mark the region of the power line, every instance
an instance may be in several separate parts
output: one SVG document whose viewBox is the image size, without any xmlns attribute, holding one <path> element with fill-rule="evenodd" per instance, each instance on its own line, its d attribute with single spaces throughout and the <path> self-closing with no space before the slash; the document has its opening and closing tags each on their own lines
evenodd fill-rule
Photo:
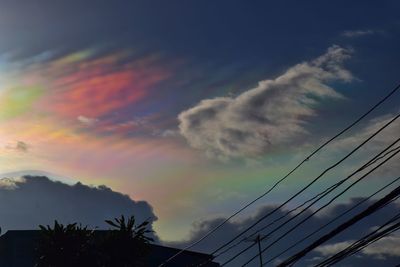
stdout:
<svg viewBox="0 0 400 267">
<path fill-rule="evenodd" d="M 325 260 L 319 263 L 316 267 L 328 266 L 338 262 L 345 258 L 350 256 L 358 252 L 371 244 L 392 233 L 397 230 L 400 226 L 400 222 L 399 222 L 385 229 L 383 229 L 387 226 L 397 221 L 400 217 L 400 213 L 394 216 L 385 223 L 378 228 L 372 232 L 366 235 L 357 241 L 354 242 L 346 248 Z M 392 202 L 400 197 L 399 196 L 392 200 Z"/>
<path fill-rule="evenodd" d="M 385 157 L 391 153 L 396 151 L 400 149 L 400 146 L 391 150 L 387 151 L 389 148 L 393 146 L 400 141 L 400 138 L 396 140 L 373 158 L 366 163 L 361 167 L 354 172 L 349 176 L 344 179 L 343 179 L 329 187 L 323 191 L 319 193 L 310 199 L 304 202 L 296 208 L 289 211 L 283 216 L 285 216 L 301 207 L 310 202 L 313 201 L 312 203 L 305 208 L 298 214 L 296 215 L 299 215 L 304 212 L 314 204 L 320 200 L 334 190 L 353 176 L 358 173 L 377 162 L 379 160 Z M 279 218 L 271 223 L 257 230 L 253 234 L 253 235 L 258 233 L 264 230 L 272 224 L 279 219 Z M 292 218 L 288 220 L 290 221 L 294 218 Z"/>
<path fill-rule="evenodd" d="M 393 95 L 400 89 L 400 84 L 394 88 L 385 96 L 373 106 L 353 122 L 338 133 L 326 141 L 316 149 L 304 159 L 296 166 L 283 177 L 279 180 L 269 189 L 258 197 L 251 201 L 246 204 L 241 208 L 228 217 L 218 225 L 209 231 L 204 235 L 196 241 L 189 245 L 184 248 L 166 260 L 166 261 L 159 265 L 159 267 L 163 266 L 170 261 L 181 254 L 185 251 L 193 247 L 211 235 L 237 215 L 259 200 L 264 197 L 277 187 L 280 183 L 287 179 L 287 178 L 327 145 L 352 128 L 356 125 L 371 113 Z M 214 251 L 212 254 L 218 251 Z"/>
<path fill-rule="evenodd" d="M 330 225 L 342 217 L 358 207 L 369 200 L 373 197 L 381 192 L 387 188 L 400 180 L 400 177 L 398 177 L 388 184 L 382 187 L 378 190 L 376 191 L 372 194 L 360 201 L 355 205 L 343 212 L 338 215 L 331 220 L 301 239 L 296 242 L 292 245 L 273 257 L 269 260 L 265 262 L 265 264 L 269 263 L 278 258 L 284 254 L 304 241 L 319 232 L 323 229 Z"/>
<path fill-rule="evenodd" d="M 324 191 L 317 194 L 311 198 L 307 200 L 301 204 L 292 209 L 288 211 L 265 226 L 263 228 L 256 231 L 257 234 L 258 233 L 263 230 L 270 226 L 274 225 L 277 222 L 286 217 L 297 210 L 298 210 L 304 206 L 308 203 L 312 201 L 326 192 L 335 186 L 337 184 L 335 184 L 324 190 Z M 237 246 L 245 240 L 247 238 L 243 238 L 236 243 L 229 247 L 225 250 L 215 255 L 215 258 L 220 256 L 226 253 L 233 248 Z M 253 236 L 255 233 L 253 233 L 253 234 L 249 236 Z"/>
<path fill-rule="evenodd" d="M 280 209 L 288 203 L 307 189 L 316 182 L 324 175 L 331 170 L 339 165 L 343 162 L 358 150 L 387 127 L 400 117 L 400 113 L 394 117 L 388 122 L 376 131 L 341 159 L 337 162 L 331 166 L 326 169 L 318 176 L 304 187 L 283 203 L 266 214 L 259 219 L 244 230 L 242 231 L 229 241 L 210 254 L 214 254 L 217 251 L 233 242 L 238 238 L 250 230 L 256 225 L 267 218 L 272 214 Z M 323 196 L 319 197 L 318 200 L 325 196 L 338 186 L 334 187 L 334 188 L 323 194 Z M 366 167 L 364 166 L 351 175 L 352 177 L 356 173 L 364 169 Z M 281 224 L 279 228 L 280 228 L 284 225 Z M 312 206 L 315 202 L 317 201 L 313 201 Z M 246 251 L 241 251 L 242 254 Z M 341 181 L 342 184 L 345 181 Z M 300 214 L 298 214 L 294 217 L 296 217 Z M 370 162 L 366 163 L 369 164 Z M 311 205 L 307 206 L 310 207 Z M 289 219 L 292 220 L 293 218 Z M 380 156 L 380 154 L 377 155 Z"/>
<path fill-rule="evenodd" d="M 338 166 L 372 139 L 387 127 L 400 117 L 400 114 L 399 114 L 393 118 L 364 141 L 351 151 L 345 156 L 337 162 L 331 166 L 326 169 L 318 176 L 304 187 L 283 203 L 275 208 L 271 211 L 259 219 L 229 241 L 217 249 L 210 254 L 213 254 L 221 249 L 226 246 L 230 244 L 238 238 L 250 230 L 256 225 L 280 209 L 292 200 L 309 188 L 323 176 L 331 170 Z"/>
<path fill-rule="evenodd" d="M 270 236 L 274 232 L 278 230 L 288 223 L 293 220 L 304 212 L 314 204 L 320 200 L 339 186 L 356 174 L 361 171 L 375 163 L 378 160 L 398 149 L 392 149 L 390 148 L 400 141 L 400 138 L 398 138 L 366 163 L 346 178 L 334 184 L 326 189 L 322 192 L 313 197 L 297 207 L 287 212 L 283 215 L 262 228 L 257 230 L 249 236 L 253 236 L 259 233 L 276 222 L 290 214 L 293 211 L 298 209 L 314 199 L 314 201 L 300 212 L 280 225 L 279 227 L 274 229 L 267 235 Z M 378 130 L 369 138 L 364 141 L 365 142 L 377 134 L 396 120 L 400 115 L 400 113 Z M 253 246 L 251 245 L 241 251 L 227 261 L 221 266 L 223 266 L 230 262 L 248 250 Z M 241 243 L 243 240 L 239 241 L 214 257 L 213 259 L 220 256 Z M 202 264 L 198 265 L 202 267 Z"/>
<path fill-rule="evenodd" d="M 370 160 L 361 167 L 346 178 L 340 181 L 333 186 L 335 186 L 334 188 L 332 186 L 328 188 L 333 188 L 332 190 L 329 191 L 330 192 L 323 191 L 326 192 L 323 196 L 318 199 L 317 200 L 317 201 L 328 194 L 335 188 L 340 185 L 344 182 L 349 179 L 353 176 L 358 172 L 362 170 L 382 154 L 392 146 L 397 143 L 400 139 L 399 137 L 398 139 Z M 307 209 L 315 203 L 316 201 L 313 202 L 313 203 L 306 208 L 300 213 L 291 218 L 267 234 L 268 237 L 278 230 L 283 226 L 298 216 Z M 222 264 L 222 266 L 223 266 L 230 262 L 251 248 L 253 246 L 249 246 L 238 253 L 227 261 Z M 246 262 L 246 264 L 248 263 L 257 256 L 254 256 L 250 261 Z M 373 170 L 366 174 L 367 175 L 373 171 Z M 260 231 L 255 232 L 258 233 L 262 231 Z M 263 227 L 261 230 L 265 229 Z M 378 167 L 381 166 L 380 164 Z"/>
<path fill-rule="evenodd" d="M 283 267 L 288 266 L 296 262 L 307 254 L 314 249 L 337 235 L 346 229 L 368 216 L 387 205 L 393 199 L 400 195 L 400 186 L 398 186 L 388 194 L 379 200 L 374 203 L 364 210 L 345 222 L 340 225 L 305 248 L 278 265 L 278 267 Z"/>
<path fill-rule="evenodd" d="M 362 250 L 373 243 L 374 243 L 387 236 L 400 229 L 400 221 L 392 226 L 387 229 L 386 229 L 380 233 L 378 233 L 366 239 L 352 247 L 347 251 L 341 255 L 330 260 L 328 264 L 320 265 L 317 266 L 330 266 L 342 260 L 347 257 L 349 257 Z"/>
<path fill-rule="evenodd" d="M 362 180 L 393 157 L 398 153 L 400 152 L 400 151 L 397 151 L 397 152 L 381 163 L 359 178 L 354 182 L 347 187 L 325 204 L 310 214 L 284 233 L 278 238 L 265 248 L 262 252 L 264 252 L 282 239 L 297 228 L 306 221 L 308 220 L 317 213 L 329 205 L 356 184 Z M 288 221 L 276 228 L 271 232 L 269 232 L 269 236 L 270 235 L 275 232 L 281 228 L 289 222 L 294 219 L 300 215 L 318 200 L 316 201 L 315 201 L 305 209 L 298 214 L 288 220 Z M 242 265 L 244 266 L 248 264 L 258 256 L 254 256 L 244 264 Z M 361 170 L 363 168 L 360 168 L 360 169 L 355 172 L 354 172 L 347 178 L 345 180 L 349 179 L 355 174 Z M 340 181 L 344 183 L 344 180 Z"/>
</svg>

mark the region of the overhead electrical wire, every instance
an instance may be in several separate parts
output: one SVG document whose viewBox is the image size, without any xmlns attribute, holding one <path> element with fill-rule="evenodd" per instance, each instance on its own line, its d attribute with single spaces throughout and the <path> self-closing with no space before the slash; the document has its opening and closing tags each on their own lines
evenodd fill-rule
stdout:
<svg viewBox="0 0 400 267">
<path fill-rule="evenodd" d="M 265 262 L 265 264 L 269 263 L 277 259 L 281 256 L 287 252 L 300 244 L 312 236 L 316 234 L 342 217 L 347 214 L 354 210 L 358 207 L 365 203 L 373 197 L 375 196 L 392 185 L 400 180 L 400 177 L 397 177 L 396 179 L 380 188 L 380 189 L 376 191 L 367 197 L 363 199 L 348 209 L 344 211 L 332 219 L 315 230 L 299 240 L 290 246 L 286 248 L 281 252 Z"/>
<path fill-rule="evenodd" d="M 220 249 L 229 245 L 253 228 L 256 225 L 267 218 L 275 212 L 279 210 L 289 202 L 307 189 L 316 182 L 324 175 L 331 170 L 339 165 L 343 162 L 377 135 L 396 120 L 400 117 L 400 114 L 398 114 L 367 138 L 351 151 L 337 162 L 325 170 L 318 176 L 299 191 L 283 203 L 275 208 L 271 211 L 264 215 L 244 230 L 242 231 L 229 241 L 227 242 L 212 253 L 213 254 Z M 307 206 L 309 207 L 325 196 L 339 186 L 335 186 L 335 187 L 329 190 L 317 199 L 313 201 L 311 205 Z M 350 176 L 354 176 L 358 172 L 359 172 L 365 168 L 365 164 L 362 168 L 360 168 L 354 173 Z M 343 183 L 343 182 L 351 177 L 349 177 L 341 181 L 339 185 Z M 280 228 L 283 226 L 282 224 L 278 227 Z M 295 217 L 296 217 L 300 214 L 296 214 Z M 382 156 L 379 153 L 378 156 Z M 290 220 L 294 219 L 292 217 Z M 375 160 L 376 158 L 372 159 Z M 369 164 L 370 162 L 366 163 Z M 241 252 L 244 253 L 244 251 Z"/>
<path fill-rule="evenodd" d="M 266 191 L 253 200 L 244 205 L 239 209 L 235 212 L 229 216 L 219 224 L 197 240 L 179 251 L 158 266 L 160 267 L 164 265 L 181 254 L 185 251 L 193 247 L 214 233 L 233 218 L 239 214 L 259 200 L 267 195 L 273 190 L 281 183 L 285 180 L 305 163 L 326 146 L 339 137 L 352 128 L 356 125 L 371 113 L 382 104 L 395 94 L 400 88 L 400 83 L 390 91 L 390 92 L 368 110 L 354 121 L 335 135 L 326 141 L 316 149 L 313 151 L 304 159 L 284 176 L 275 183 Z M 213 251 L 212 255 L 218 251 Z"/>
<path fill-rule="evenodd" d="M 254 233 L 250 237 L 261 232 L 262 231 L 291 214 L 297 210 L 298 210 L 313 200 L 322 195 L 342 182 L 339 181 L 338 183 L 332 185 L 301 204 L 290 210 L 285 213 L 268 224 L 259 229 Z M 247 237 L 240 240 L 236 243 L 214 256 L 214 259 L 226 253 L 235 247 L 239 245 L 247 239 Z M 388 151 L 368 164 L 365 165 L 365 168 L 373 164 L 384 157 L 393 152 L 400 149 L 400 146 L 392 149 Z M 400 179 L 400 177 L 398 178 L 374 193 L 367 198 L 360 202 L 355 206 L 352 209 L 359 205 L 360 205 L 389 186 Z M 299 243 L 303 241 L 310 236 L 321 230 L 329 224 L 327 224 L 322 227 L 317 230 L 319 231 L 314 231 L 313 233 L 299 241 Z M 290 247 L 285 251 L 281 254 L 276 256 L 272 260 L 280 256 L 292 247 Z M 351 211 L 351 208 L 346 212 L 342 213 L 343 216 L 346 213 Z M 400 139 L 399 139 L 394 143 L 397 143 Z M 265 236 L 268 237 L 270 236 Z"/>
<path fill-rule="evenodd" d="M 284 233 L 277 239 L 261 251 L 263 252 L 270 248 L 271 247 L 286 236 L 312 217 L 323 209 L 325 208 L 332 203 L 350 189 L 374 171 L 380 167 L 400 152 L 400 150 L 393 154 L 388 158 L 378 165 L 359 178 L 335 196 L 325 204 L 319 208 L 303 219 L 291 228 Z M 247 265 L 250 261 L 243 265 L 243 266 Z"/>
<path fill-rule="evenodd" d="M 388 194 L 383 197 L 375 202 L 359 213 L 345 222 L 341 224 L 328 233 L 318 239 L 308 246 L 287 259 L 278 265 L 278 267 L 284 267 L 289 266 L 296 262 L 306 255 L 311 251 L 322 244 L 331 239 L 356 223 L 380 209 L 384 207 L 389 203 L 391 203 L 393 199 L 400 195 L 400 186 L 398 186 Z"/>
<path fill-rule="evenodd" d="M 354 242 L 341 251 L 331 256 L 327 259 L 321 262 L 314 267 L 329 266 L 342 260 L 345 258 L 350 256 L 358 252 L 373 243 L 387 236 L 396 231 L 400 228 L 400 222 L 394 223 L 400 219 L 400 213 L 398 213 L 382 225 L 370 233 L 366 235 L 360 239 Z M 399 196 L 392 201 L 393 202 L 399 198 Z M 394 224 L 389 227 L 390 224 Z"/>
<path fill-rule="evenodd" d="M 384 164 L 398 153 L 400 152 L 399 150 L 397 152 L 365 174 L 335 196 L 328 202 L 319 208 L 303 219 L 284 233 L 281 235 L 270 244 L 261 251 L 264 252 L 286 236 L 293 231 L 298 227 L 317 213 L 329 205 L 352 187 Z M 266 236 L 270 236 L 275 232 L 280 229 L 290 221 L 297 217 L 306 210 L 306 209 L 291 218 L 283 224 L 281 224 L 276 228 L 266 234 Z M 221 266 L 225 265 L 229 262 L 238 257 L 238 256 L 251 248 L 251 245 L 231 258 Z M 246 266 L 259 255 L 256 255 L 253 257 L 241 266 Z M 346 180 L 349 179 L 361 169 L 352 173 Z M 316 202 L 316 201 L 307 207 L 307 209 Z"/>
</svg>

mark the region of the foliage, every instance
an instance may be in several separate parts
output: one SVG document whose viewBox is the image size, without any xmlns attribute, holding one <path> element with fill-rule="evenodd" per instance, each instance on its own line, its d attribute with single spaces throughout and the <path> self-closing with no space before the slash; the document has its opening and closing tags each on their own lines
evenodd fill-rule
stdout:
<svg viewBox="0 0 400 267">
<path fill-rule="evenodd" d="M 149 250 L 148 244 L 154 240 L 146 235 L 153 231 L 147 229 L 150 222 L 146 221 L 138 225 L 136 225 L 133 215 L 127 219 L 123 216 L 105 222 L 113 228 L 108 231 L 98 231 L 90 230 L 86 227 L 79 226 L 75 223 L 64 226 L 55 221 L 54 227 L 40 225 L 41 233 L 41 239 L 37 251 L 39 256 L 36 267 L 69 267 L 74 266 L 97 267 L 122 267 L 145 266 L 145 258 Z"/>
<path fill-rule="evenodd" d="M 140 266 L 144 266 L 145 257 L 148 252 L 148 243 L 154 240 L 151 238 L 145 235 L 153 231 L 147 229 L 149 222 L 146 221 L 138 225 L 135 224 L 135 220 L 133 216 L 125 220 L 124 215 L 119 218 L 115 218 L 114 221 L 106 220 L 106 221 L 113 229 L 107 233 L 100 246 L 101 256 L 101 266 L 108 267 L 114 266 L 117 267 Z"/>
<path fill-rule="evenodd" d="M 37 250 L 39 257 L 36 267 L 57 267 L 78 266 L 83 263 L 86 266 L 91 266 L 91 242 L 93 234 L 93 231 L 89 230 L 85 227 L 79 226 L 75 223 L 66 225 L 66 226 L 55 221 L 53 228 L 48 225 L 46 226 L 40 225 L 41 233 L 41 238 Z"/>
</svg>

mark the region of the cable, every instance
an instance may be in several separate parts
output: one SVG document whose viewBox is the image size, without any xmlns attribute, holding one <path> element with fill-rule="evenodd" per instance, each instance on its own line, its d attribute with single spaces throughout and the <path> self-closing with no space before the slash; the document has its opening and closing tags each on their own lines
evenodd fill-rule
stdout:
<svg viewBox="0 0 400 267">
<path fill-rule="evenodd" d="M 316 178 L 286 201 L 259 219 L 254 223 L 243 231 L 237 235 L 231 240 L 224 245 L 229 244 L 252 228 L 257 224 L 281 208 L 289 202 L 294 198 L 303 192 L 322 177 L 326 173 L 330 170 L 334 168 L 344 161 L 354 153 L 382 131 L 400 117 L 400 114 L 398 114 L 383 126 L 370 136 L 345 156 L 336 163 L 331 166 L 324 171 Z M 356 174 L 364 169 L 366 165 L 364 165 L 351 175 L 345 179 L 339 182 L 339 185 L 330 190 L 322 196 L 317 199 L 317 201 L 313 201 L 312 204 L 307 207 L 308 208 L 332 191 L 345 181 Z M 300 215 L 304 210 L 303 211 L 291 218 L 289 221 Z M 277 230 L 287 223 L 286 221 L 285 223 L 280 225 L 278 229 L 274 229 L 273 232 Z M 375 160 L 381 153 L 385 152 L 388 148 L 380 153 L 374 158 L 372 160 Z M 240 252 L 243 253 L 251 247 L 248 248 Z M 370 164 L 371 160 L 370 161 L 366 164 Z M 392 144 L 389 148 L 393 145 Z"/>
<path fill-rule="evenodd" d="M 159 267 L 163 266 L 167 263 L 181 254 L 185 251 L 193 247 L 208 237 L 215 232 L 234 217 L 262 198 L 264 197 L 277 187 L 277 186 L 287 178 L 305 163 L 326 146 L 333 141 L 343 134 L 356 125 L 371 113 L 400 89 L 400 83 L 386 95 L 366 112 L 349 125 L 342 130 L 338 133 L 326 141 L 316 149 L 304 159 L 294 168 L 290 171 L 283 177 L 279 180 L 269 189 L 258 197 L 251 201 L 246 204 L 241 208 L 228 217 L 218 225 L 209 231 L 203 236 L 196 241 L 182 249 L 178 252 L 159 265 Z M 214 251 L 212 254 L 216 253 L 218 251 Z"/>
<path fill-rule="evenodd" d="M 283 214 L 283 215 L 277 218 L 268 224 L 257 230 L 250 237 L 254 236 L 254 235 L 259 233 L 282 219 L 286 217 L 295 211 L 306 205 L 308 203 L 325 193 L 331 189 L 342 183 L 341 181 L 335 184 L 334 184 L 323 191 L 317 194 L 313 197 L 307 200 L 301 204 Z M 395 151 L 400 149 L 400 146 L 397 147 L 386 152 L 386 153 L 367 164 L 361 168 L 361 170 L 367 168 L 367 167 L 372 165 L 389 154 Z M 225 250 L 216 255 L 215 255 L 214 259 L 226 253 L 230 250 L 237 246 L 245 240 L 247 238 L 244 238 L 240 240 L 240 241 L 229 247 Z M 391 183 L 367 198 L 363 201 L 359 203 L 360 205 L 365 201 L 378 193 L 399 179 L 400 179 L 400 176 L 399 178 L 392 182 Z M 285 252 L 295 246 L 295 245 L 286 250 L 281 254 L 280 254 L 273 258 L 269 261 L 267 263 L 275 259 L 280 256 Z M 299 242 L 299 243 L 303 241 L 307 238 L 316 233 L 317 231 L 316 231 L 305 238 L 300 241 Z M 326 226 L 326 225 L 318 229 L 318 231 L 320 230 Z M 398 139 L 395 143 L 391 144 L 393 145 L 399 141 L 400 139 Z M 345 213 L 341 214 L 344 215 Z M 356 207 L 355 205 L 354 208 Z M 348 212 L 350 211 L 349 209 Z"/>
<path fill-rule="evenodd" d="M 320 245 L 334 237 L 346 229 L 350 227 L 364 218 L 370 215 L 378 210 L 382 208 L 393 199 L 399 195 L 400 195 L 400 186 L 398 186 L 388 194 L 379 200 L 374 203 L 364 210 L 345 222 L 340 225 L 305 248 L 294 255 L 290 257 L 280 264 L 279 263 L 278 267 L 284 267 L 294 263 L 314 249 Z"/>
<path fill-rule="evenodd" d="M 347 257 L 351 256 L 358 252 L 362 250 L 373 243 L 387 236 L 400 229 L 400 222 L 399 222 L 394 225 L 383 231 L 374 235 L 369 238 L 364 240 L 358 244 L 351 248 L 342 255 L 339 257 L 335 258 L 330 261 L 328 266 L 332 266 L 331 265 L 340 261 Z M 322 265 L 320 266 L 324 266 L 326 265 Z"/>
<path fill-rule="evenodd" d="M 378 168 L 388 160 L 395 155 L 392 155 L 391 157 L 383 162 L 360 178 L 334 198 L 328 203 L 324 206 L 317 210 L 310 216 L 307 217 L 297 225 L 284 234 L 284 236 L 286 235 L 295 228 L 307 220 L 313 215 L 328 205 L 332 202 L 351 187 L 360 181 L 371 173 Z M 335 188 L 342 184 L 344 182 L 349 179 L 357 173 L 364 169 L 368 165 L 392 146 L 398 142 L 400 139 L 399 137 L 398 139 L 366 163 L 346 178 L 337 183 Z M 265 236 L 269 236 L 281 228 L 289 222 L 297 217 L 309 208 L 315 203 L 332 191 L 332 189 L 319 198 L 306 208 L 299 213 L 268 233 Z M 247 247 L 238 253 L 222 264 L 223 266 L 230 262 L 251 248 L 254 244 Z M 275 242 L 261 251 L 263 252 L 281 239 L 284 237 L 282 235 L 279 239 L 274 241 Z M 256 255 L 244 264 L 245 265 L 253 260 L 258 256 Z M 258 233 L 260 232 L 255 232 Z"/>
<path fill-rule="evenodd" d="M 277 218 L 271 222 L 267 225 L 263 227 L 262 231 L 263 230 L 270 226 L 271 226 L 282 219 L 286 217 L 297 210 L 298 210 L 304 206 L 308 203 L 315 199 L 329 190 L 335 186 L 337 184 L 335 184 L 324 190 L 324 191 L 317 194 L 311 198 L 307 200 L 301 204 L 283 214 L 283 215 Z M 243 238 L 238 242 L 231 246 L 225 250 L 216 255 L 215 254 L 215 258 L 220 256 L 224 254 L 244 241 L 247 238 Z M 260 232 L 261 230 L 257 230 L 256 233 Z M 250 237 L 254 235 L 255 233 L 253 233 Z"/>
<path fill-rule="evenodd" d="M 262 252 L 263 252 L 271 247 L 290 233 L 306 221 L 308 220 L 317 213 L 329 205 L 335 200 L 345 193 L 346 192 L 352 187 L 358 183 L 371 173 L 380 167 L 393 157 L 399 153 L 400 151 L 398 151 L 392 155 L 387 159 L 359 178 L 354 182 L 347 187 L 325 204 L 313 212 L 294 226 L 283 234 L 277 239 L 263 250 Z M 243 266 L 247 265 L 250 262 L 255 258 L 253 256 L 253 258 L 244 264 Z"/>
<path fill-rule="evenodd" d="M 210 254 L 213 254 L 221 248 L 222 248 L 230 244 L 235 240 L 247 232 L 260 222 L 267 218 L 268 217 L 272 214 L 280 209 L 284 206 L 289 202 L 299 195 L 320 179 L 320 178 L 332 169 L 338 166 L 339 165 L 353 154 L 363 146 L 369 141 L 377 135 L 392 123 L 400 117 L 400 114 L 398 114 L 388 122 L 369 137 L 360 144 L 345 156 L 337 162 L 322 172 L 321 174 L 295 194 L 282 204 L 277 207 L 265 215 L 263 216 L 236 236 L 232 239 L 216 250 L 212 253 Z M 295 217 L 299 215 L 297 213 L 297 215 Z"/>
<path fill-rule="evenodd" d="M 388 221 L 377 229 L 363 237 L 336 254 L 320 263 L 314 267 L 320 266 L 319 267 L 327 265 L 330 266 L 334 263 L 339 261 L 356 253 L 373 243 L 386 236 L 389 235 L 400 228 L 400 222 L 386 229 L 381 232 L 378 231 L 382 229 L 386 226 L 394 222 L 400 218 L 400 213 L 399 213 L 393 217 Z M 382 208 L 393 202 L 399 198 L 400 196 L 397 196 L 396 198 L 385 204 Z M 291 266 L 295 263 L 293 263 L 289 266 Z"/>
<path fill-rule="evenodd" d="M 390 234 L 395 231 L 400 227 L 400 223 L 391 226 L 384 230 L 381 230 L 388 225 L 397 221 L 400 217 L 400 212 L 394 216 L 385 223 L 378 228 L 372 232 L 366 235 L 357 241 L 354 242 L 341 251 L 331 256 L 327 259 L 321 262 L 317 265 L 315 267 L 329 266 L 340 261 L 341 260 L 352 255 L 356 253 L 373 243 Z M 396 199 L 400 197 L 398 196 Z"/>
<path fill-rule="evenodd" d="M 283 251 L 273 257 L 269 260 L 264 263 L 269 263 L 278 258 L 284 254 L 304 241 L 319 232 L 326 227 L 339 219 L 350 212 L 364 203 L 387 188 L 400 180 L 400 176 L 388 184 L 382 187 L 381 188 L 359 202 L 355 205 L 345 211 L 341 213 L 337 216 L 317 229 L 301 239 Z"/>
<path fill-rule="evenodd" d="M 385 154 L 385 156 L 389 154 L 389 149 L 393 146 L 400 141 L 400 138 L 396 140 L 376 155 L 366 163 L 346 178 L 329 187 L 322 192 L 318 194 L 312 198 L 306 201 L 299 206 L 300 207 L 309 202 L 317 197 L 319 197 L 299 213 L 294 216 L 286 221 L 278 227 L 273 230 L 266 235 L 266 237 L 270 236 L 274 232 L 278 230 L 288 223 L 293 220 L 304 212 L 317 202 L 353 176 L 359 172 L 363 170 L 377 161 L 377 159 L 381 159 Z M 230 262 L 254 246 L 254 244 L 250 245 L 231 258 L 227 261 L 222 264 L 223 266 Z M 365 142 L 374 136 L 396 120 L 400 115 L 400 114 L 396 116 L 381 128 L 375 132 L 372 136 L 364 141 Z M 289 212 L 253 233 L 250 237 L 255 235 L 266 229 L 269 226 L 283 217 L 287 216 L 291 211 Z M 236 246 L 240 244 L 243 241 L 241 240 L 224 251 L 224 253 Z M 223 252 L 219 253 L 221 254 L 216 255 L 213 259 L 223 254 Z M 295 207 L 292 211 L 297 209 L 299 207 Z M 197 265 L 202 266 L 203 264 Z M 266 238 L 264 237 L 262 240 Z M 257 256 L 253 257 L 256 258 Z"/>
</svg>

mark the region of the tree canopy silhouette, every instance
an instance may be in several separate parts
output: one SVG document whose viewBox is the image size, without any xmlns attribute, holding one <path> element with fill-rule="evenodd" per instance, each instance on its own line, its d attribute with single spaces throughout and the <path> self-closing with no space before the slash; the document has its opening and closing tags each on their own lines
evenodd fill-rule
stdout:
<svg viewBox="0 0 400 267">
<path fill-rule="evenodd" d="M 65 267 L 70 266 L 105 267 L 120 267 L 145 266 L 146 257 L 149 251 L 148 244 L 154 240 L 146 235 L 154 232 L 146 228 L 151 223 L 147 220 L 137 225 L 134 216 L 126 218 L 123 215 L 119 218 L 114 218 L 114 220 L 105 220 L 111 229 L 107 231 L 95 231 L 74 223 L 65 225 L 55 222 L 53 227 L 40 225 L 41 235 L 37 249 L 37 262 L 36 267 Z"/>
</svg>

